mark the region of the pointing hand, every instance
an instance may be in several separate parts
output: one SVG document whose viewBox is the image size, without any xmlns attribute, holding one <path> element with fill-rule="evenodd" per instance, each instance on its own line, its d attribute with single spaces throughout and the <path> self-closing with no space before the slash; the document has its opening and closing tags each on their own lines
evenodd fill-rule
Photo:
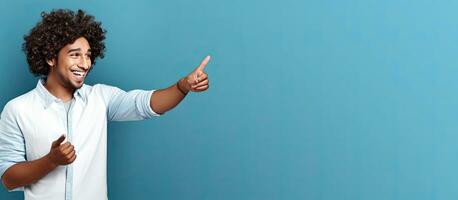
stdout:
<svg viewBox="0 0 458 200">
<path fill-rule="evenodd" d="M 184 79 L 180 80 L 179 84 L 180 90 L 196 92 L 201 92 L 206 90 L 209 88 L 209 84 L 208 75 L 204 70 L 210 59 L 210 56 L 206 56 L 199 66 L 192 72 L 186 77 Z"/>
<path fill-rule="evenodd" d="M 58 165 L 67 165 L 73 163 L 76 158 L 76 151 L 74 150 L 74 146 L 69 142 L 68 141 L 63 144 L 61 144 L 65 139 L 65 135 L 61 135 L 57 140 L 53 142 L 49 153 L 48 155 L 53 164 Z"/>
</svg>

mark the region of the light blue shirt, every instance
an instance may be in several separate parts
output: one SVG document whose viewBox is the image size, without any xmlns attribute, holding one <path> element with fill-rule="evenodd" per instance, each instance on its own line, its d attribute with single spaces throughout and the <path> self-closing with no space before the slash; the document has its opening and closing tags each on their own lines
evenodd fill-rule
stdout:
<svg viewBox="0 0 458 200">
<path fill-rule="evenodd" d="M 121 121 L 146 119 L 159 115 L 150 108 L 150 99 L 154 91 L 134 90 L 127 92 L 115 87 L 99 84 L 92 86 L 84 85 L 74 93 L 74 101 L 71 105 L 68 115 L 64 106 L 64 102 L 50 94 L 43 85 L 43 80 L 39 80 L 35 89 L 8 102 L 1 113 L 0 124 L 0 177 L 4 174 L 7 169 L 18 162 L 31 161 L 41 158 L 50 152 L 51 143 L 65 133 L 68 139 L 75 147 L 77 158 L 72 164 L 65 166 L 60 166 L 34 184 L 22 188 L 18 188 L 14 190 L 24 190 L 25 200 L 59 200 L 63 199 L 70 200 L 96 200 L 107 199 L 106 170 L 107 121 Z"/>
</svg>

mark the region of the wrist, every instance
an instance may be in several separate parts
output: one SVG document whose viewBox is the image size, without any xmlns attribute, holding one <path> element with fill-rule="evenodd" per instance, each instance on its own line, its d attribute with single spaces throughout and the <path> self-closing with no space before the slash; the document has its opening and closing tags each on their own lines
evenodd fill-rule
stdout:
<svg viewBox="0 0 458 200">
<path fill-rule="evenodd" d="M 186 80 L 183 78 L 179 80 L 176 85 L 177 89 L 184 95 L 185 95 L 190 91 L 186 86 L 185 88 L 185 83 L 182 82 Z"/>
<path fill-rule="evenodd" d="M 52 169 L 54 169 L 58 167 L 58 164 L 54 162 L 55 161 L 51 158 L 51 154 L 47 154 L 44 158 L 47 164 L 47 166 L 48 166 Z"/>
</svg>

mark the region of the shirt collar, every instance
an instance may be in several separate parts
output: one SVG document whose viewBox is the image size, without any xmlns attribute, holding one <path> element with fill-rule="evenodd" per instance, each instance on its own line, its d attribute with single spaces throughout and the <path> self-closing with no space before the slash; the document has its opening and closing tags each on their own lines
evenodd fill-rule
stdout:
<svg viewBox="0 0 458 200">
<path fill-rule="evenodd" d="M 38 92 L 39 96 L 43 99 L 44 103 L 44 107 L 45 109 L 49 107 L 52 103 L 56 103 L 61 102 L 63 101 L 59 99 L 53 95 L 47 90 L 43 84 L 46 81 L 43 79 L 39 79 L 37 84 L 36 89 Z M 80 101 L 85 105 L 87 100 L 87 97 L 83 91 L 85 87 L 84 83 L 83 86 L 75 91 L 73 95 L 75 99 L 75 100 Z"/>
</svg>

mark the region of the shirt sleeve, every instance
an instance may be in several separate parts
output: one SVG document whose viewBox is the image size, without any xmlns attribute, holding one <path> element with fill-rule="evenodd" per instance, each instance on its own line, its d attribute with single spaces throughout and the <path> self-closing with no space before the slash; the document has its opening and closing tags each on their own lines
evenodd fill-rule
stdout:
<svg viewBox="0 0 458 200">
<path fill-rule="evenodd" d="M 156 116 L 160 116 L 160 114 L 154 112 L 151 107 L 150 104 L 151 97 L 155 90 L 145 91 L 147 90 L 132 90 L 127 92 L 115 87 L 101 84 L 100 87 L 102 96 L 107 106 L 107 114 L 108 120 L 113 121 L 128 121 L 148 119 Z"/>
<path fill-rule="evenodd" d="M 17 121 L 15 115 L 18 113 L 15 113 L 10 104 L 7 104 L 1 114 L 0 119 L 0 177 L 4 177 L 3 176 L 7 169 L 17 163 L 26 161 L 25 154 L 25 143 L 23 135 L 18 126 Z M 19 187 L 9 191 L 23 191 L 23 187 Z"/>
</svg>

